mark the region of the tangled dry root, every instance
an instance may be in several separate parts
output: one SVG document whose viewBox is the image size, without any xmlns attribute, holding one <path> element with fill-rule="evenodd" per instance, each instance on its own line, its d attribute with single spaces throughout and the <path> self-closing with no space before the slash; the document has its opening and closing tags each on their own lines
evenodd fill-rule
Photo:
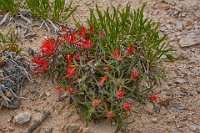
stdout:
<svg viewBox="0 0 200 133">
<path fill-rule="evenodd" d="M 0 51 L 0 105 L 2 105 L 8 108 L 9 108 L 13 109 L 18 107 L 18 105 L 14 105 L 13 101 L 20 98 L 20 97 L 22 90 L 23 85 L 26 79 L 27 79 L 31 80 L 30 73 L 31 69 L 30 68 L 29 62 L 28 64 L 25 59 L 21 56 L 14 53 L 9 52 L 5 51 L 4 52 Z"/>
</svg>

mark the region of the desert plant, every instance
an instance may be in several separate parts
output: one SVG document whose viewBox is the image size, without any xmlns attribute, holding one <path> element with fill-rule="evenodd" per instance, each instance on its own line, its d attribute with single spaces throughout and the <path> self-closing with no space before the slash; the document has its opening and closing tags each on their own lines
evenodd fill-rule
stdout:
<svg viewBox="0 0 200 133">
<path fill-rule="evenodd" d="M 78 6 L 77 6 L 73 8 L 72 7 L 72 2 L 70 2 L 70 3 L 67 7 L 65 4 L 65 0 L 55 0 L 54 4 L 53 2 L 52 5 L 52 11 L 53 9 L 51 20 L 54 22 L 66 22 L 72 14 L 76 11 Z"/>
<path fill-rule="evenodd" d="M 167 36 L 165 35 L 162 37 L 159 36 L 159 23 L 154 22 L 150 19 L 148 18 L 144 18 L 143 14 L 145 5 L 145 3 L 142 8 L 137 10 L 138 11 L 131 12 L 130 5 L 127 5 L 123 10 L 119 10 L 119 7 L 112 7 L 112 12 L 108 7 L 106 11 L 102 12 L 99 8 L 100 7 L 96 6 L 96 12 L 92 9 L 90 9 L 90 17 L 88 20 L 88 25 L 92 25 L 94 26 L 94 30 L 100 32 L 99 34 L 103 34 L 104 38 L 102 39 L 100 35 L 99 38 L 94 37 L 96 38 L 94 39 L 98 39 L 98 43 L 100 44 L 101 48 L 104 52 L 114 52 L 115 49 L 121 47 L 121 46 L 128 47 L 134 44 L 137 48 L 141 50 L 142 56 L 141 54 L 142 58 L 146 61 L 143 61 L 151 65 L 152 65 L 159 62 L 164 59 L 163 58 L 160 57 L 166 57 L 165 59 L 169 59 L 170 60 L 174 58 L 168 54 L 172 51 L 174 51 L 170 48 L 167 48 L 168 44 L 169 43 L 166 43 Z M 80 24 L 78 24 L 78 27 L 80 27 Z"/>
<path fill-rule="evenodd" d="M 64 97 L 68 97 L 71 102 L 76 106 L 79 113 L 87 122 L 99 120 L 106 118 L 116 122 L 117 128 L 116 132 L 125 127 L 132 122 L 128 119 L 132 112 L 136 106 L 134 103 L 138 103 L 143 104 L 147 101 L 157 101 L 157 96 L 150 96 L 153 91 L 154 79 L 156 72 L 160 72 L 157 66 L 162 58 L 158 57 L 170 53 L 171 49 L 166 49 L 165 41 L 166 37 L 159 37 L 158 35 L 157 24 L 143 17 L 143 13 L 144 7 L 132 13 L 128 4 L 125 9 L 121 10 L 118 8 L 113 7 L 113 13 L 108 9 L 103 14 L 97 6 L 97 17 L 92 9 L 91 10 L 87 28 L 77 23 L 79 30 L 72 30 L 66 27 L 62 27 L 61 35 L 56 38 L 48 38 L 42 43 L 40 53 L 32 60 L 36 65 L 35 70 L 35 74 L 45 73 L 53 77 L 56 76 L 61 84 L 57 89 Z M 151 58 L 151 54 L 155 56 L 157 58 Z M 151 39 L 147 37 L 151 35 Z"/>
<path fill-rule="evenodd" d="M 5 13 L 9 12 L 13 15 L 16 15 L 19 9 L 20 3 L 19 1 L 13 0 L 0 0 L 0 12 Z"/>
<path fill-rule="evenodd" d="M 32 15 L 41 19 L 47 19 L 49 15 L 47 15 L 51 12 L 51 8 L 49 0 L 26 0 L 27 5 L 29 9 L 30 9 L 32 14 L 34 14 Z"/>
<path fill-rule="evenodd" d="M 19 44 L 18 45 L 19 41 L 19 38 L 18 33 L 15 33 L 15 30 L 11 28 L 5 33 L 6 34 L 0 33 L 0 49 L 1 53 L 3 51 L 15 52 L 18 53 L 22 50 Z"/>
<path fill-rule="evenodd" d="M 76 11 L 77 7 L 72 8 L 72 2 L 67 6 L 66 7 L 65 0 L 56 0 L 52 2 L 49 2 L 49 0 L 26 0 L 27 5 L 30 10 L 34 16 L 40 19 L 46 20 L 48 19 L 54 22 L 60 22 L 58 23 L 64 22 Z"/>
</svg>

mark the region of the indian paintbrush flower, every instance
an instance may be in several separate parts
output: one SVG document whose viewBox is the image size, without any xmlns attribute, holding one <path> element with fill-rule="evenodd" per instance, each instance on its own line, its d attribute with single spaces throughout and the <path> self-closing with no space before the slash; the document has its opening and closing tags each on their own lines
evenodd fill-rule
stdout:
<svg viewBox="0 0 200 133">
<path fill-rule="evenodd" d="M 127 102 L 125 102 L 123 106 L 126 111 L 132 110 L 130 109 L 132 108 L 131 104 L 130 104 Z"/>
<path fill-rule="evenodd" d="M 57 43 L 56 45 L 55 40 L 54 38 L 47 38 L 47 40 L 46 38 L 44 42 L 43 42 L 41 47 L 40 48 L 42 53 L 45 54 L 49 54 L 47 55 L 52 54 L 56 51 L 55 50 L 60 46 L 60 43 Z"/>
<path fill-rule="evenodd" d="M 74 65 L 71 65 L 67 67 L 66 70 L 66 76 L 65 77 L 69 78 L 73 78 L 76 73 L 77 69 L 78 68 Z"/>
<path fill-rule="evenodd" d="M 108 71 L 112 68 L 109 66 L 108 66 L 104 67 L 105 72 L 106 71 Z"/>
<path fill-rule="evenodd" d="M 119 49 L 116 49 L 114 52 L 113 57 L 119 61 L 124 59 L 124 57 L 120 56 L 119 53 Z"/>
<path fill-rule="evenodd" d="M 118 98 L 120 99 L 124 97 L 125 91 L 126 90 L 120 90 L 122 91 L 118 91 L 117 94 Z"/>
<path fill-rule="evenodd" d="M 126 51 L 125 49 L 125 54 L 130 54 L 135 50 L 134 46 L 130 46 Z"/>
<path fill-rule="evenodd" d="M 139 73 L 137 71 L 133 71 L 135 72 L 132 72 L 132 78 L 136 79 L 139 78 Z"/>
<path fill-rule="evenodd" d="M 109 119 L 113 119 L 114 116 L 113 111 L 109 111 L 107 114 L 107 116 Z"/>
<path fill-rule="evenodd" d="M 158 97 L 155 95 L 151 95 L 149 98 L 151 99 L 149 100 L 156 101 L 158 100 Z"/>
<path fill-rule="evenodd" d="M 67 89 L 68 94 L 76 93 L 76 90 L 71 88 L 71 87 L 68 86 Z"/>
<path fill-rule="evenodd" d="M 38 65 L 38 66 L 34 68 L 35 72 L 35 74 L 40 74 L 38 73 L 44 72 L 48 70 L 48 63 L 46 58 L 42 58 L 36 57 L 32 59 L 32 62 Z"/>
<path fill-rule="evenodd" d="M 98 86 L 101 87 L 103 86 L 105 81 L 108 79 L 108 75 L 105 75 L 101 80 Z"/>
<path fill-rule="evenodd" d="M 94 99 L 93 101 L 93 105 L 95 108 L 99 105 L 100 101 L 99 99 Z"/>
</svg>

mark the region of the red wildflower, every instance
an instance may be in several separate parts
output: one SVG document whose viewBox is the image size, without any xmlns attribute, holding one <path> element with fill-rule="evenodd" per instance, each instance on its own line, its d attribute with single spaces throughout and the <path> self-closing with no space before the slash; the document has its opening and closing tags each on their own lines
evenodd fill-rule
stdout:
<svg viewBox="0 0 200 133">
<path fill-rule="evenodd" d="M 94 99 L 93 102 L 94 107 L 97 107 L 98 106 L 100 102 L 99 99 Z"/>
<path fill-rule="evenodd" d="M 105 75 L 101 80 L 99 84 L 99 87 L 102 87 L 103 86 L 105 81 L 108 79 L 108 75 Z"/>
<path fill-rule="evenodd" d="M 67 67 L 66 70 L 66 76 L 65 77 L 69 78 L 73 78 L 74 74 L 76 73 L 77 67 L 75 65 L 71 65 Z"/>
<path fill-rule="evenodd" d="M 43 58 L 38 58 L 36 57 L 32 59 L 32 62 L 38 65 L 38 66 L 34 68 L 34 70 L 38 70 L 34 73 L 37 74 L 43 72 L 47 70 L 48 70 L 48 64 L 47 60 Z"/>
<path fill-rule="evenodd" d="M 106 71 L 108 71 L 112 68 L 109 66 L 108 66 L 104 67 L 105 72 Z"/>
<path fill-rule="evenodd" d="M 92 26 L 90 26 L 89 31 L 92 32 L 94 31 L 94 27 Z"/>
<path fill-rule="evenodd" d="M 107 113 L 107 117 L 111 119 L 115 116 L 114 115 L 112 111 L 110 111 Z"/>
<path fill-rule="evenodd" d="M 79 54 L 75 54 L 75 58 L 78 60 L 80 60 L 81 56 Z"/>
<path fill-rule="evenodd" d="M 59 37 L 62 38 L 67 42 L 74 43 L 75 43 L 76 39 L 76 32 L 75 32 L 73 33 L 71 34 L 73 35 L 65 35 Z"/>
<path fill-rule="evenodd" d="M 55 44 L 55 39 L 53 38 L 47 38 L 47 40 L 46 38 L 44 42 L 43 42 L 41 47 L 39 48 L 41 48 L 41 52 L 44 54 L 50 54 L 54 53 L 57 48 L 60 44 L 57 44 L 57 47 Z"/>
<path fill-rule="evenodd" d="M 84 36 L 86 32 L 86 28 L 87 27 L 83 26 L 82 27 L 79 31 L 79 36 Z"/>
<path fill-rule="evenodd" d="M 61 93 L 64 93 L 64 91 L 61 86 L 59 86 L 55 89 L 57 90 Z"/>
<path fill-rule="evenodd" d="M 66 62 L 70 64 L 74 63 L 73 62 L 74 55 L 72 54 L 68 55 L 66 57 Z"/>
<path fill-rule="evenodd" d="M 136 49 L 132 46 L 130 46 L 126 51 L 125 49 L 125 54 L 130 54 Z"/>
<path fill-rule="evenodd" d="M 151 95 L 149 98 L 151 99 L 149 100 L 156 101 L 158 100 L 158 97 L 155 95 Z"/>
<path fill-rule="evenodd" d="M 67 91 L 69 94 L 74 93 L 76 93 L 76 90 L 71 88 L 71 87 L 68 86 Z"/>
<path fill-rule="evenodd" d="M 81 45 L 83 49 L 90 49 L 93 45 L 91 40 L 87 39 L 85 40 L 87 41 L 82 41 L 82 45 Z"/>
<path fill-rule="evenodd" d="M 68 37 L 68 41 L 71 43 L 75 43 L 76 37 L 76 33 L 74 32 L 75 33 L 71 33 L 73 34 Z"/>
<path fill-rule="evenodd" d="M 135 72 L 132 73 L 132 78 L 136 78 L 134 79 L 139 78 L 139 73 L 135 71 Z"/>
<path fill-rule="evenodd" d="M 117 94 L 118 98 L 121 98 L 119 99 L 123 98 L 125 91 L 126 90 L 120 90 L 122 91 L 118 91 Z"/>
<path fill-rule="evenodd" d="M 117 48 L 114 52 L 113 57 L 114 55 L 114 59 L 115 58 L 118 60 L 123 60 L 124 58 L 123 57 L 119 55 L 119 50 Z"/>
<path fill-rule="evenodd" d="M 99 35 L 102 40 L 105 36 L 104 32 L 102 31 L 98 33 L 100 34 Z"/>
<path fill-rule="evenodd" d="M 131 104 L 130 105 L 127 101 L 125 104 L 124 102 L 124 108 L 126 111 L 131 110 L 132 107 Z"/>
</svg>

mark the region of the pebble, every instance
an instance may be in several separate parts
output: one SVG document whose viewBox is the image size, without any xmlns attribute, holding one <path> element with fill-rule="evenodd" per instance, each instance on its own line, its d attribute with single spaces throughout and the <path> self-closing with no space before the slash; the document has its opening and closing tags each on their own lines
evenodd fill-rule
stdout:
<svg viewBox="0 0 200 133">
<path fill-rule="evenodd" d="M 187 47 L 195 45 L 200 44 L 200 40 L 199 35 L 200 35 L 199 30 L 193 30 L 195 31 L 191 31 L 186 35 L 182 36 L 180 40 L 179 41 L 180 46 L 183 47 Z"/>
<path fill-rule="evenodd" d="M 67 133 L 77 133 L 79 131 L 80 127 L 80 125 L 70 124 L 66 125 L 65 124 L 64 131 Z"/>
<path fill-rule="evenodd" d="M 197 129 L 198 128 L 194 125 L 190 125 L 189 128 L 190 130 L 195 132 Z"/>
<path fill-rule="evenodd" d="M 44 131 L 44 133 L 52 133 L 53 129 L 54 128 L 45 128 Z"/>
<path fill-rule="evenodd" d="M 183 110 L 187 109 L 185 104 L 178 102 L 174 102 L 173 104 L 172 102 L 172 107 L 173 107 L 179 110 Z"/>
<path fill-rule="evenodd" d="M 20 113 L 15 116 L 14 117 L 13 122 L 19 124 L 23 124 L 29 122 L 31 118 L 31 113 L 27 112 L 23 112 L 21 113 Z"/>
<path fill-rule="evenodd" d="M 187 82 L 187 80 L 182 78 L 179 78 L 175 80 L 175 83 L 179 84 L 183 84 Z"/>
<path fill-rule="evenodd" d="M 158 123 L 158 119 L 156 118 L 151 118 L 151 122 L 155 124 Z"/>
</svg>

